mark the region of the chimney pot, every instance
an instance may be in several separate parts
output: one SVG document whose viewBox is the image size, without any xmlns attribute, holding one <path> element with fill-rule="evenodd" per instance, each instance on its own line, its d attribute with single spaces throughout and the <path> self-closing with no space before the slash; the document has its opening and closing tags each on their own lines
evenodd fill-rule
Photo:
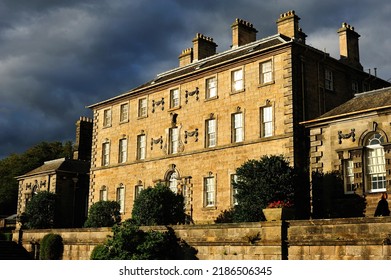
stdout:
<svg viewBox="0 0 391 280">
<path fill-rule="evenodd" d="M 354 31 L 354 27 L 344 22 L 341 27 L 338 31 L 339 36 L 340 52 L 340 60 L 358 69 L 362 70 L 363 68 L 360 62 L 359 51 L 359 39 L 360 35 Z"/>
</svg>

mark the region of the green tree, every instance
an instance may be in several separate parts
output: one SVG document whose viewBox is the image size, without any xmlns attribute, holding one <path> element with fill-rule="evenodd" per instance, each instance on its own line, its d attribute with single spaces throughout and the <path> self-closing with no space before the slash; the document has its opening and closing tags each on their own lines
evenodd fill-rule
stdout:
<svg viewBox="0 0 391 280">
<path fill-rule="evenodd" d="M 238 180 L 234 184 L 238 191 L 237 195 L 238 203 L 234 208 L 233 217 L 233 222 L 252 222 L 264 220 L 262 211 L 270 202 L 277 201 L 294 201 L 294 189 L 296 177 L 296 173 L 287 160 L 282 156 L 271 155 L 273 156 L 264 156 L 259 160 L 250 160 L 246 162 L 236 170 Z"/>
<path fill-rule="evenodd" d="M 114 225 L 119 223 L 121 219 L 120 212 L 119 213 L 120 206 L 118 202 L 114 201 L 98 201 L 89 208 L 88 217 L 84 225 L 86 227 L 110 227 Z"/>
<path fill-rule="evenodd" d="M 16 213 L 17 200 L 18 196 L 18 184 L 15 177 L 22 175 L 40 166 L 45 161 L 63 157 L 72 157 L 72 143 L 69 141 L 64 143 L 58 142 L 42 142 L 30 148 L 22 154 L 12 154 L 4 159 L 0 160 L 0 215 L 7 215 Z"/>
<path fill-rule="evenodd" d="M 24 227 L 31 229 L 36 229 L 53 228 L 55 225 L 55 215 L 56 199 L 57 195 L 53 193 L 46 191 L 42 191 L 34 195 L 31 199 L 26 205 L 26 210 L 23 214 L 21 220 Z"/>
<path fill-rule="evenodd" d="M 166 185 L 158 184 L 153 188 L 149 188 L 142 190 L 137 198 L 134 202 L 132 213 L 132 218 L 138 225 L 167 225 L 182 224 L 185 222 L 184 199 L 182 195 L 173 193 Z"/>
<path fill-rule="evenodd" d="M 170 228 L 165 231 L 143 231 L 132 220 L 128 220 L 119 225 L 115 225 L 113 228 L 113 236 L 108 238 L 104 244 L 96 246 L 91 254 L 91 259 L 96 260 L 168 260 L 191 259 L 196 259 L 196 255 L 197 251 L 182 240 L 177 238 L 174 231 Z"/>
<path fill-rule="evenodd" d="M 42 239 L 40 243 L 40 259 L 43 260 L 61 260 L 63 255 L 64 247 L 63 241 L 62 237 L 58 234 L 57 234 L 50 233 L 45 235 Z"/>
</svg>

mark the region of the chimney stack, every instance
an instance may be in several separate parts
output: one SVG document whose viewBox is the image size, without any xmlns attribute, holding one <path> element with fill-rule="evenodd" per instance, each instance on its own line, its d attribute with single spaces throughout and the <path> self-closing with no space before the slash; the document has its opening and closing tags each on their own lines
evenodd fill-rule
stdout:
<svg viewBox="0 0 391 280">
<path fill-rule="evenodd" d="M 358 40 L 360 36 L 357 32 L 355 32 L 353 27 L 346 23 L 342 23 L 342 27 L 338 31 L 339 35 L 340 53 L 340 60 L 347 64 L 359 69 L 364 70 L 360 62 L 359 51 L 359 45 Z"/>
<path fill-rule="evenodd" d="M 236 18 L 235 22 L 233 23 L 231 27 L 232 31 L 232 48 L 235 48 L 255 41 L 256 39 L 256 34 L 258 31 L 254 28 L 252 24 L 244 20 Z"/>
<path fill-rule="evenodd" d="M 92 136 L 93 124 L 92 119 L 85 117 L 80 117 L 80 118 L 76 123 L 76 136 L 73 155 L 73 159 L 80 160 L 90 161 L 91 159 L 92 140 Z"/>
<path fill-rule="evenodd" d="M 193 61 L 197 61 L 202 59 L 213 55 L 216 54 L 216 50 L 217 44 L 213 42 L 213 39 L 209 37 L 204 36 L 203 34 L 197 33 L 195 38 L 192 40 L 193 44 Z"/>
<path fill-rule="evenodd" d="M 183 50 L 179 57 L 179 67 L 181 67 L 187 65 L 191 63 L 193 59 L 193 50 L 192 48 L 188 48 L 184 50 Z"/>
<path fill-rule="evenodd" d="M 296 15 L 294 10 L 292 10 L 285 13 L 281 14 L 278 20 L 277 21 L 277 25 L 278 33 L 297 40 L 303 42 L 301 43 L 305 43 L 306 34 L 299 27 L 299 22 L 300 18 Z"/>
</svg>

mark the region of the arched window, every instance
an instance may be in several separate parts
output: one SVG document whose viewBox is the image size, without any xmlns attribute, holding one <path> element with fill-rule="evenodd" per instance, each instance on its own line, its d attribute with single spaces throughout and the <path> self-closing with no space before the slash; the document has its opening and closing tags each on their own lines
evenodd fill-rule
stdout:
<svg viewBox="0 0 391 280">
<path fill-rule="evenodd" d="M 365 169 L 367 188 L 369 192 L 386 191 L 386 177 L 385 160 L 384 149 L 382 145 L 384 138 L 381 134 L 376 132 L 372 134 L 367 138 L 366 145 Z"/>
<path fill-rule="evenodd" d="M 167 182 L 170 189 L 172 191 L 175 193 L 177 193 L 178 189 L 177 190 L 178 184 L 178 176 L 177 172 L 173 171 L 169 173 L 167 178 Z"/>
<path fill-rule="evenodd" d="M 125 188 L 123 184 L 120 184 L 117 189 L 116 192 L 116 201 L 119 203 L 120 207 L 120 213 L 124 213 L 125 207 Z"/>
<path fill-rule="evenodd" d="M 101 202 L 102 201 L 107 201 L 108 197 L 107 196 L 107 188 L 106 186 L 102 186 L 100 190 L 99 197 Z"/>
</svg>

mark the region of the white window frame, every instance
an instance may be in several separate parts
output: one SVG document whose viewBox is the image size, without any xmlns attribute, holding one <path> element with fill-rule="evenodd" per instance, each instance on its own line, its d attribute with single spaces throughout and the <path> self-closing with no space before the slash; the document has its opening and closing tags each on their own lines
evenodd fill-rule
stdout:
<svg viewBox="0 0 391 280">
<path fill-rule="evenodd" d="M 206 127 L 206 134 L 205 132 L 206 138 L 206 147 L 215 147 L 217 144 L 217 120 L 214 118 L 206 120 L 205 129 Z"/>
<path fill-rule="evenodd" d="M 259 65 L 260 77 L 260 84 L 268 84 L 273 82 L 274 81 L 273 68 L 273 61 L 272 59 L 261 62 Z"/>
<path fill-rule="evenodd" d="M 210 99 L 217 98 L 217 78 L 215 75 L 214 77 L 210 77 L 206 79 L 205 83 L 206 91 L 206 99 Z"/>
<path fill-rule="evenodd" d="M 383 137 L 380 133 L 375 133 L 368 138 L 367 143 L 365 157 L 365 169 L 366 181 L 368 188 L 369 192 L 382 192 L 386 191 L 387 182 L 386 177 L 386 165 L 384 149 L 381 144 L 383 141 Z"/>
<path fill-rule="evenodd" d="M 99 192 L 99 200 L 102 201 L 107 201 L 108 199 L 108 191 L 106 186 L 102 186 Z"/>
<path fill-rule="evenodd" d="M 178 108 L 180 105 L 180 92 L 179 88 L 175 88 L 170 90 L 170 108 Z"/>
<path fill-rule="evenodd" d="M 234 93 L 242 91 L 245 89 L 244 78 L 244 69 L 242 68 L 238 69 L 236 69 L 231 72 L 231 91 Z"/>
<path fill-rule="evenodd" d="M 178 191 L 178 173 L 175 171 L 173 171 L 168 174 L 167 181 L 168 186 L 171 191 L 176 194 Z"/>
<path fill-rule="evenodd" d="M 172 154 L 177 154 L 179 151 L 179 127 L 174 127 L 169 129 L 169 153 Z"/>
<path fill-rule="evenodd" d="M 120 104 L 120 123 L 128 122 L 129 120 L 129 103 L 122 103 L 124 104 Z"/>
<path fill-rule="evenodd" d="M 124 213 L 125 211 L 125 187 L 122 183 L 117 187 L 116 192 L 116 201 L 119 203 L 120 207 L 119 211 L 120 213 Z"/>
<path fill-rule="evenodd" d="M 138 101 L 138 117 L 140 118 L 147 117 L 147 107 L 148 101 L 147 103 L 147 99 L 146 97 L 144 98 L 140 98 Z"/>
<path fill-rule="evenodd" d="M 112 114 L 111 108 L 107 108 L 109 109 L 104 109 L 103 112 L 103 127 L 110 127 L 112 123 L 112 118 L 111 120 Z"/>
<path fill-rule="evenodd" d="M 238 189 L 234 187 L 233 183 L 236 182 L 237 182 L 238 178 L 237 174 L 231 174 L 230 177 L 231 193 L 231 205 L 233 206 L 238 205 L 238 199 L 234 196 L 238 193 Z"/>
<path fill-rule="evenodd" d="M 144 160 L 146 157 L 146 136 L 145 134 L 141 134 L 137 136 L 137 159 L 140 160 Z"/>
<path fill-rule="evenodd" d="M 110 163 L 110 142 L 108 141 L 102 143 L 102 166 L 108 166 Z"/>
<path fill-rule="evenodd" d="M 261 108 L 261 137 L 263 138 L 270 137 L 274 135 L 274 123 L 273 106 L 266 106 Z"/>
<path fill-rule="evenodd" d="M 216 197 L 216 186 L 215 177 L 213 176 L 207 176 L 209 177 L 204 177 L 204 207 L 214 207 L 216 203 L 215 199 Z"/>
<path fill-rule="evenodd" d="M 334 84 L 333 71 L 330 71 L 332 70 L 326 68 L 325 71 L 325 89 L 328 90 L 333 91 L 334 89 Z"/>
<path fill-rule="evenodd" d="M 119 158 L 118 156 L 119 163 L 125 163 L 127 160 L 127 147 L 128 143 L 127 138 L 123 138 L 119 140 Z"/>
<path fill-rule="evenodd" d="M 354 173 L 353 171 L 354 167 L 353 160 L 351 159 L 347 159 L 343 161 L 344 181 L 344 188 L 345 194 L 350 194 L 354 193 L 355 188 L 354 183 Z"/>
<path fill-rule="evenodd" d="M 235 143 L 243 142 L 244 140 L 244 116 L 243 112 L 239 112 L 232 114 L 232 142 Z"/>
</svg>

